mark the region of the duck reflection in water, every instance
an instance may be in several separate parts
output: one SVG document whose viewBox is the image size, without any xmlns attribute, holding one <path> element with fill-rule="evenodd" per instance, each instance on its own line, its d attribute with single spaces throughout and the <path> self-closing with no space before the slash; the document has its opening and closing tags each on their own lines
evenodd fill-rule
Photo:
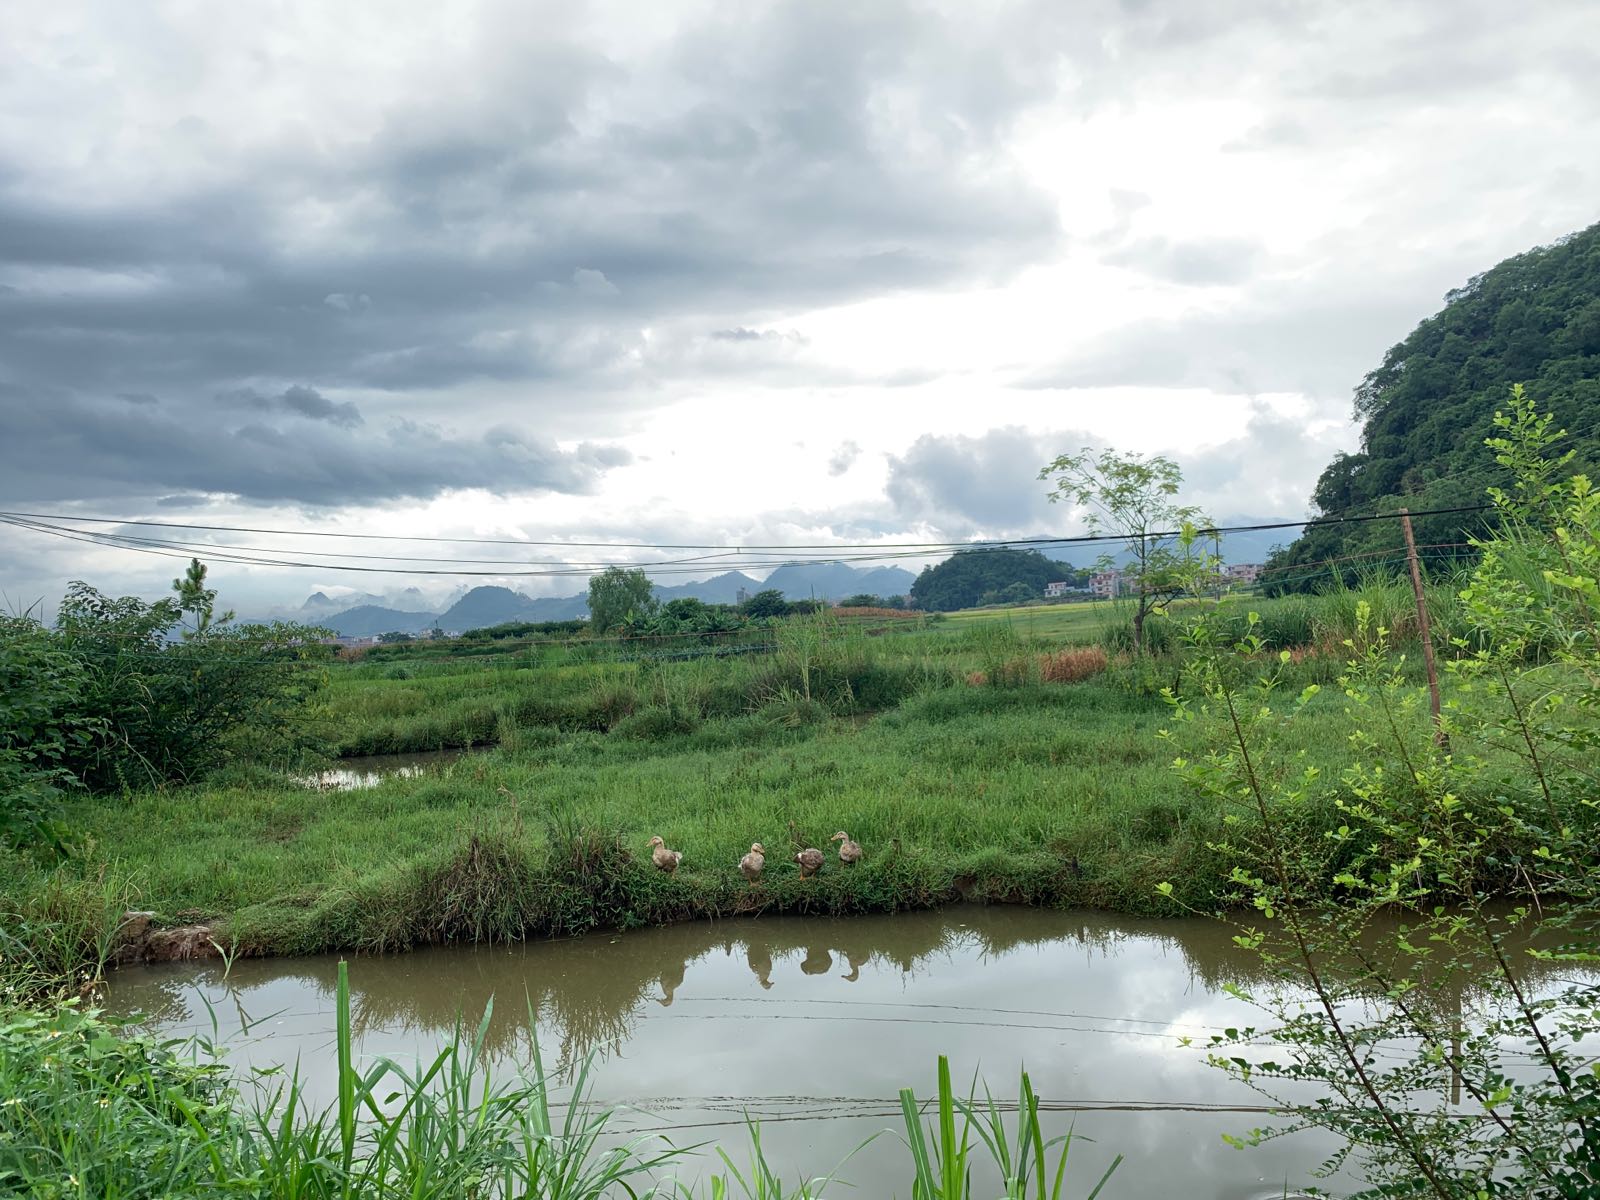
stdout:
<svg viewBox="0 0 1600 1200">
<path fill-rule="evenodd" d="M 773 986 L 771 974 L 774 965 L 769 945 L 751 940 L 746 943 L 746 960 L 750 969 L 763 989 L 770 990 Z"/>
<path fill-rule="evenodd" d="M 807 948 L 806 955 L 801 964 L 801 971 L 807 975 L 820 975 L 828 973 L 832 969 L 833 959 L 831 951 L 823 945 L 815 945 Z"/>
<path fill-rule="evenodd" d="M 659 981 L 663 995 L 655 1000 L 662 1007 L 670 1007 L 673 1001 L 676 989 L 684 983 L 688 962 L 678 962 L 663 971 L 659 977 Z"/>
</svg>

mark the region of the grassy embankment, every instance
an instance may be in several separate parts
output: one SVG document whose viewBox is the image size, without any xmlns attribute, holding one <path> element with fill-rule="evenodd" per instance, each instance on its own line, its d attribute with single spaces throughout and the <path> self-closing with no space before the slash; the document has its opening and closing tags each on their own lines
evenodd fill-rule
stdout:
<svg viewBox="0 0 1600 1200">
<path fill-rule="evenodd" d="M 138 902 L 167 921 L 216 920 L 220 937 L 255 952 L 394 948 L 426 941 L 504 938 L 757 911 L 855 912 L 925 906 L 960 897 L 1144 911 L 1155 908 L 1154 884 L 1172 879 L 1186 902 L 1205 907 L 1221 893 L 1220 867 L 1204 843 L 1219 830 L 1220 812 L 1182 789 L 1168 767 L 1178 748 L 1157 738 L 1169 715 L 1156 689 L 1177 677 L 1173 659 L 1133 663 L 1062 651 L 1063 640 L 1018 632 L 1038 609 L 881 633 L 809 620 L 779 629 L 776 652 L 722 659 L 618 661 L 616 652 L 586 644 L 528 647 L 505 659 L 415 662 L 397 679 L 393 663 L 336 667 L 326 719 L 345 752 L 498 741 L 498 748 L 423 775 L 348 793 L 317 792 L 280 775 L 245 768 L 203 786 L 82 799 L 70 815 L 94 849 L 68 872 L 131 879 Z M 1309 760 L 1333 767 L 1346 747 L 1342 704 L 1329 693 L 1299 726 Z M 1266 606 L 1268 632 L 1285 646 L 1328 640 L 1339 631 L 1298 599 Z M 799 880 L 792 854 L 844 828 L 867 847 L 867 861 L 848 870 L 832 858 L 820 879 Z M 738 856 L 757 839 L 769 848 L 768 876 L 752 889 L 735 872 Z M 675 878 L 650 868 L 645 843 L 655 833 L 686 855 Z M 93 906 L 105 889 L 56 881 L 56 907 Z M 1334 678 L 1337 659 L 1317 654 L 1291 668 L 1299 681 Z M 36 908 L 50 892 L 33 878 L 7 888 Z M 1071 613 L 1084 640 L 1118 636 Z"/>
</svg>

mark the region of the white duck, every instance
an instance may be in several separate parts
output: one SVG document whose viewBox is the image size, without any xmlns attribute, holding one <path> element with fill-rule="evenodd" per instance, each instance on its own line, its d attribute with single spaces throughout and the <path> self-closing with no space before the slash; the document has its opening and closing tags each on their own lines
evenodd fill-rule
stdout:
<svg viewBox="0 0 1600 1200">
<path fill-rule="evenodd" d="M 765 855 L 764 848 L 761 843 L 755 842 L 750 846 L 750 851 L 741 858 L 739 865 L 740 873 L 752 884 L 758 882 L 764 869 L 765 861 Z"/>
</svg>

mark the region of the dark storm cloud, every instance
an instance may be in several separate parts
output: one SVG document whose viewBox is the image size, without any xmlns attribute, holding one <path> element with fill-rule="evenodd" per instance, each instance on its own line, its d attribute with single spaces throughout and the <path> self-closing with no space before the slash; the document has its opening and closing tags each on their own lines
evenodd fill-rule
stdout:
<svg viewBox="0 0 1600 1200">
<path fill-rule="evenodd" d="M 889 477 L 884 492 L 896 512 L 905 520 L 926 522 L 958 536 L 974 534 L 1019 534 L 1045 526 L 1051 517 L 1046 485 L 1037 479 L 1040 468 L 1060 454 L 1090 440 L 1086 434 L 1035 434 L 1018 427 L 995 429 L 979 436 L 923 435 L 900 456 L 889 456 Z"/>
<path fill-rule="evenodd" d="M 795 5 L 686 28 L 653 70 L 657 87 L 704 92 L 697 102 L 579 127 L 578 118 L 614 89 L 641 82 L 591 50 L 553 38 L 492 81 L 506 92 L 482 103 L 397 98 L 378 134 L 346 155 L 282 147 L 264 174 L 218 183 L 156 208 L 56 196 L 33 201 L 0 195 L 0 275 L 19 289 L 7 299 L 0 354 L 39 382 L 170 388 L 180 374 L 203 391 L 292 373 L 319 386 L 440 387 L 468 379 L 571 376 L 537 349 L 598 312 L 624 328 L 698 309 L 789 307 L 1002 275 L 1046 252 L 1060 235 L 1052 204 L 1012 169 L 991 135 L 1027 96 L 966 79 L 954 95 L 921 72 L 956 53 L 962 33 L 956 25 L 898 5 L 857 13 Z M 157 285 L 140 293 L 36 281 L 25 269 L 66 267 L 128 273 Z M 298 207 L 321 209 L 337 234 L 319 247 L 289 253 Z M 535 343 L 519 352 L 482 344 L 483 336 L 515 327 Z M 887 95 L 911 100 L 892 126 L 877 111 Z"/>
<path fill-rule="evenodd" d="M 261 411 L 283 413 L 352 429 L 364 423 L 361 413 L 353 402 L 333 402 L 314 389 L 300 385 L 294 385 L 275 396 L 263 396 L 247 389 L 230 398 L 242 406 Z"/>
<path fill-rule="evenodd" d="M 1517 137 L 1554 111 L 1576 132 L 1600 127 L 1592 40 L 1551 5 L 1509 24 L 1490 0 L 1433 0 L 1398 12 L 1288 0 L 1163 3 L 861 4 L 790 1 L 710 8 L 619 35 L 581 31 L 573 6 L 474 8 L 420 55 L 378 37 L 340 73 L 300 72 L 297 53 L 254 52 L 243 75 L 207 77 L 237 43 L 325 52 L 288 7 L 240 15 L 243 32 L 173 14 L 147 23 L 106 2 L 64 60 L 43 36 L 0 44 L 0 98 L 25 97 L 28 117 L 8 125 L 0 182 L 0 487 L 15 496 L 217 493 L 329 503 L 424 496 L 455 487 L 586 490 L 618 457 L 598 447 L 565 453 L 521 430 L 567 431 L 604 409 L 656 404 L 663 381 L 920 384 L 938 372 L 914 362 L 871 379 L 801 356 L 791 335 L 764 329 L 812 308 L 919 290 L 989 287 L 1063 251 L 1058 204 L 1012 156 L 1011 137 L 1134 110 L 1153 121 L 1196 98 L 1234 100 L 1264 117 L 1231 146 L 1237 156 L 1284 154 L 1284 171 L 1323 167 L 1300 157 L 1333 143 L 1355 148 L 1382 190 L 1347 222 L 1362 232 L 1306 268 L 1297 286 L 1250 296 L 1234 309 L 1127 327 L 1045 369 L 1026 368 L 1032 385 L 1207 385 L 1341 394 L 1450 287 L 1494 260 L 1487 244 L 1396 247 L 1395 229 L 1431 223 L 1407 177 L 1424 142 L 1397 123 L 1440 97 L 1453 104 L 1474 150 L 1433 199 L 1489 195 L 1503 166 L 1484 139 Z M 1159 227 L 1174 208 L 1157 172 L 1070 184 L 1113 193 L 1111 226 L 1082 232 L 1082 249 L 1164 281 L 1203 286 L 1261 282 L 1264 258 L 1255 243 Z M 957 479 L 949 446 L 922 442 L 892 464 L 891 488 L 907 513 L 943 504 L 968 522 L 1007 516 L 993 479 Z M 1574 165 L 1571 179 L 1528 183 L 1546 223 L 1583 198 L 1590 143 L 1551 124 Z M 1439 262 L 1425 286 L 1361 273 L 1397 249 Z M 1549 233 L 1495 219 L 1499 246 L 1517 250 Z M 432 411 L 471 433 L 443 433 L 392 419 Z M 1000 444 L 974 439 L 974 451 L 1008 470 Z M 1498 88 L 1491 120 L 1473 97 Z"/>
<path fill-rule="evenodd" d="M 214 169 L 168 174 L 159 202 L 105 183 L 59 191 L 34 179 L 25 160 L 0 185 L 0 379 L 36 444 L 5 485 L 10 492 L 209 490 L 319 502 L 425 495 L 460 486 L 586 489 L 606 465 L 537 446 L 444 437 L 386 423 L 384 393 L 447 392 L 481 383 L 524 390 L 512 420 L 543 429 L 583 390 L 598 404 L 635 405 L 651 370 L 673 371 L 672 355 L 641 353 L 642 330 L 702 315 L 721 323 L 910 289 L 999 280 L 1061 244 L 1055 206 L 1014 165 L 999 138 L 1013 115 L 1048 94 L 1055 53 L 996 24 L 985 52 L 973 54 L 965 22 L 902 3 L 854 8 L 793 3 L 688 22 L 647 62 L 617 62 L 559 28 L 526 38 L 520 21 L 492 21 L 428 73 L 451 69 L 468 82 L 445 90 L 395 87 L 371 136 L 302 135 L 291 119 L 270 148 L 239 150 L 221 116 L 179 121 L 170 149 L 199 153 Z M 112 411 L 102 396 L 160 397 L 158 417 Z M 712 339 L 767 344 L 784 336 L 710 323 Z M 212 428 L 221 396 L 258 417 Z M 48 420 L 45 408 L 86 421 L 81 431 Z M 361 406 L 326 394 L 361 392 Z"/>
<path fill-rule="evenodd" d="M 0 441 L 0 499 L 9 503 L 143 497 L 159 492 L 222 493 L 261 503 L 295 501 L 310 505 L 364 504 L 409 498 L 428 498 L 453 489 L 480 488 L 501 494 L 551 491 L 575 493 L 591 492 L 604 470 L 629 462 L 625 448 L 587 444 L 565 452 L 548 439 L 498 425 L 477 436 L 461 436 L 425 423 L 391 420 L 381 430 L 323 418 L 303 419 L 293 405 L 321 409 L 309 389 L 291 389 L 263 414 L 240 415 L 237 405 L 219 405 L 211 414 L 180 417 L 162 408 L 131 407 L 119 401 L 95 402 L 69 393 L 33 394 L 0 387 L 8 436 Z"/>
</svg>

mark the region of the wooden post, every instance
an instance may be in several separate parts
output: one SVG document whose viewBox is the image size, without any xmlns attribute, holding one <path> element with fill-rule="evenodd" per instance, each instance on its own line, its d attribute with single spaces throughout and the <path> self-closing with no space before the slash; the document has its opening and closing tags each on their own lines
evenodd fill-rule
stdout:
<svg viewBox="0 0 1600 1200">
<path fill-rule="evenodd" d="M 1400 515 L 1413 587 L 1430 696 L 1430 705 L 1434 728 L 1434 743 L 1443 748 L 1448 748 L 1447 738 L 1442 725 L 1440 696 L 1436 665 L 1420 567 L 1408 508 L 1401 508 Z"/>
</svg>

